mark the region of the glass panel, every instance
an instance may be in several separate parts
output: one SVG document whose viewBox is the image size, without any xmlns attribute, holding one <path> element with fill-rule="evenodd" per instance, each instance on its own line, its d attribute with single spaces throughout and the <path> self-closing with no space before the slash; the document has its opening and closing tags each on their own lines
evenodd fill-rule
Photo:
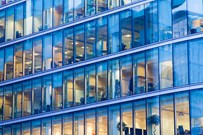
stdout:
<svg viewBox="0 0 203 135">
<path fill-rule="evenodd" d="M 20 83 L 18 84 L 13 85 L 13 91 L 14 105 L 13 104 L 14 108 L 14 118 L 22 117 L 22 84 Z"/>
<path fill-rule="evenodd" d="M 51 135 L 51 118 L 43 118 L 42 121 L 42 135 Z"/>
<path fill-rule="evenodd" d="M 159 70 L 160 74 L 159 72 L 160 78 L 160 88 L 165 88 L 174 86 L 173 85 L 173 71 L 172 66 L 173 68 L 172 61 L 172 45 L 165 45 L 167 46 L 159 47 L 159 64 L 160 72 Z"/>
<path fill-rule="evenodd" d="M 86 78 L 86 102 L 88 103 L 92 103 L 96 101 L 96 76 L 95 65 L 91 65 L 93 66 L 87 66 L 85 70 Z"/>
<path fill-rule="evenodd" d="M 172 0 L 172 6 L 173 22 L 173 37 L 176 38 L 181 37 L 187 35 L 187 13 L 186 9 L 187 5 L 187 1 L 185 0 Z"/>
<path fill-rule="evenodd" d="M 95 117 L 96 113 L 95 115 L 95 110 L 87 110 L 89 111 L 85 111 L 85 119 L 86 117 L 85 122 L 86 128 L 85 126 L 86 130 L 86 135 L 95 135 L 96 133 L 96 126 L 95 128 L 96 122 Z"/>
<path fill-rule="evenodd" d="M 109 71 L 109 98 L 111 99 L 115 98 L 119 98 L 121 95 L 121 88 L 120 75 L 119 66 L 120 68 L 119 63 L 119 59 L 113 59 L 115 60 L 110 60 L 108 64 L 109 69 L 108 73 Z"/>
<path fill-rule="evenodd" d="M 171 4 L 171 0 L 158 0 L 158 5 L 159 3 L 158 9 L 159 15 L 158 13 L 159 17 L 158 15 L 159 21 L 159 40 L 164 40 L 172 38 L 172 13 Z"/>
<path fill-rule="evenodd" d="M 24 20 L 23 16 L 24 10 L 23 6 L 24 8 L 23 4 L 18 4 L 20 5 L 16 5 L 15 8 L 15 38 L 18 38 L 23 36 L 23 31 L 24 33 L 23 28 L 23 18 Z"/>
<path fill-rule="evenodd" d="M 12 79 L 13 77 L 13 71 L 14 65 L 13 61 L 14 63 L 13 50 L 13 46 L 10 46 L 6 48 L 5 51 L 5 73 L 6 77 L 5 75 L 6 80 Z"/>
<path fill-rule="evenodd" d="M 121 5 L 125 5 L 131 3 L 131 0 L 121 0 L 120 3 L 121 1 Z"/>
<path fill-rule="evenodd" d="M 74 135 L 84 135 L 84 113 L 82 112 L 77 112 L 79 113 L 74 113 Z"/>
<path fill-rule="evenodd" d="M 62 109 L 63 107 L 63 99 L 62 101 L 63 97 L 63 93 L 62 80 L 62 74 L 60 71 L 59 73 L 53 74 L 53 100 L 52 98 L 53 102 L 53 110 L 55 110 Z"/>
<path fill-rule="evenodd" d="M 13 39 L 14 37 L 14 7 L 10 7 L 12 8 L 8 8 L 6 11 L 6 41 L 9 41 Z"/>
<path fill-rule="evenodd" d="M 133 64 L 134 76 L 134 88 L 133 87 L 133 82 L 130 81 L 131 84 L 129 85 L 130 89 L 134 89 L 134 91 L 135 94 L 143 93 L 147 90 L 145 90 L 145 85 L 146 81 L 145 79 L 146 75 L 145 71 L 146 73 L 145 68 L 146 70 L 145 65 L 145 53 L 137 53 L 139 54 L 135 54 L 133 57 L 134 66 Z"/>
<path fill-rule="evenodd" d="M 122 96 L 128 96 L 133 94 L 133 79 L 132 64 L 132 56 L 130 55 L 124 57 L 121 57 L 120 61 L 121 63 L 121 80 L 122 92 Z"/>
<path fill-rule="evenodd" d="M 64 23 L 69 23 L 67 22 L 73 21 L 74 15 L 73 11 L 74 7 L 73 6 L 74 0 L 65 0 L 64 3 Z"/>
<path fill-rule="evenodd" d="M 12 127 L 12 135 L 22 135 L 21 124 L 14 124 Z"/>
<path fill-rule="evenodd" d="M 115 8 L 115 7 L 119 6 L 119 0 L 108 0 L 108 3 L 109 9 Z"/>
<path fill-rule="evenodd" d="M 5 126 L 3 129 L 3 131 L 4 135 L 12 135 L 12 127 L 10 126 Z"/>
<path fill-rule="evenodd" d="M 8 87 L 4 87 L 4 120 L 12 119 L 12 118 L 13 114 L 12 116 L 13 108 L 13 97 L 12 90 L 12 86 L 6 86 Z"/>
<path fill-rule="evenodd" d="M 43 77 L 42 82 L 43 82 L 43 86 L 42 84 L 43 88 L 42 92 L 43 102 L 43 108 L 42 106 L 43 112 L 47 112 L 51 111 L 52 107 L 52 75 L 47 76 Z"/>
<path fill-rule="evenodd" d="M 75 12 L 74 16 L 75 20 L 79 19 L 84 17 L 84 11 L 85 13 L 84 8 L 84 0 L 76 0 L 78 1 L 74 1 L 74 8 Z"/>
<path fill-rule="evenodd" d="M 97 56 L 107 55 L 107 17 L 102 17 L 98 19 L 96 23 L 97 23 L 97 32 L 96 36 L 97 36 L 96 46 L 96 50 Z"/>
<path fill-rule="evenodd" d="M 75 58 L 75 62 L 78 62 L 84 60 L 84 25 L 78 25 L 80 26 L 76 26 L 74 30 L 75 32 L 75 45 L 74 43 L 75 47 L 75 51 L 74 49 L 76 55 Z"/>
<path fill-rule="evenodd" d="M 159 99 L 158 97 L 154 97 L 147 100 L 147 134 L 149 135 L 153 134 L 158 135 L 160 135 L 160 122 L 159 107 Z"/>
<path fill-rule="evenodd" d="M 43 30 L 42 25 L 42 0 L 37 0 L 33 1 L 34 3 L 34 8 L 33 6 L 34 10 L 34 32 L 41 31 Z"/>
<path fill-rule="evenodd" d="M 32 94 L 31 81 L 24 81 L 23 84 L 23 116 L 27 116 L 31 114 L 31 101 L 32 97 L 31 99 Z"/>
<path fill-rule="evenodd" d="M 86 16 L 89 16 L 95 14 L 96 10 L 96 0 L 86 0 Z"/>
<path fill-rule="evenodd" d="M 0 52 L 1 56 L 0 54 L 0 82 L 4 80 L 4 49 L 1 49 Z"/>
<path fill-rule="evenodd" d="M 175 94 L 175 98 L 176 118 L 176 123 L 177 135 L 185 134 L 190 135 L 190 125 L 189 102 L 189 94 L 187 93 L 177 93 L 179 94 Z M 196 95 L 196 94 L 193 95 L 191 92 L 191 99 L 197 100 L 195 102 L 191 101 L 191 108 L 192 108 L 191 112 L 192 122 L 195 118 L 199 119 L 195 116 L 193 114 L 196 114 L 200 113 L 199 109 L 195 110 L 197 109 L 194 110 L 194 113 L 193 112 L 193 104 L 195 107 L 196 108 L 199 108 L 196 106 L 198 102 L 198 106 L 200 101 L 201 103 L 202 97 L 201 100 L 197 95 L 200 95 L 198 96 L 202 95 L 199 93 Z M 198 128 L 198 126 L 195 130 L 195 128 L 192 128 L 192 133 L 194 130 L 194 134 L 196 129 L 197 132 Z M 190 123 L 193 125 L 193 122 Z M 194 118 L 193 120 L 193 116 L 194 116 Z M 198 123 L 197 125 L 199 125 Z"/>
<path fill-rule="evenodd" d="M 120 48 L 122 48 L 119 50 L 125 50 L 131 48 L 132 48 L 132 21 L 131 10 L 124 10 L 126 11 L 122 11 L 120 14 L 120 23 L 121 31 L 120 31 L 122 36 L 121 39 L 122 39 L 122 43 Z M 124 0 L 120 0 L 122 1 Z"/>
<path fill-rule="evenodd" d="M 109 51 L 110 53 L 114 53 L 119 51 L 120 38 L 119 33 L 119 14 L 113 14 L 109 16 L 108 17 L 108 34 L 109 38 L 108 36 L 109 40 L 108 38 L 109 42 L 108 40 L 109 44 Z"/>
<path fill-rule="evenodd" d="M 33 29 L 32 31 L 33 21 L 33 6 L 32 8 L 33 4 L 33 1 L 31 0 L 27 0 L 24 6 L 24 11 L 25 9 L 24 16 L 24 35 L 28 35 L 32 33 Z"/>
<path fill-rule="evenodd" d="M 64 61 L 64 65 L 70 64 L 74 62 L 73 59 L 73 28 L 68 28 L 70 29 L 66 29 L 64 32 L 64 53 L 63 51 L 64 56 L 63 56 L 64 58 L 63 63 Z"/>
<path fill-rule="evenodd" d="M 33 51 L 32 40 L 26 40 L 24 43 L 24 58 L 25 56 L 24 61 L 24 75 L 27 75 L 32 74 L 32 70 L 33 70 L 32 66 L 33 62 Z"/>
<path fill-rule="evenodd" d="M 64 120 L 63 127 L 64 135 L 72 135 L 73 133 L 73 121 L 72 114 L 66 114 L 65 116 L 64 114 L 64 118 L 63 122 Z"/>
<path fill-rule="evenodd" d="M 69 70 L 69 71 L 64 72 L 63 76 L 64 78 L 63 77 L 64 85 L 63 83 L 64 91 L 64 96 L 65 100 L 64 107 L 69 107 L 73 106 L 73 71 Z"/>
<path fill-rule="evenodd" d="M 107 71 L 107 62 L 101 62 L 103 63 L 98 63 L 97 66 L 97 89 L 98 95 L 97 93 L 98 97 L 98 101 L 101 101 L 106 100 L 108 95 L 107 94 L 107 89 L 108 85 L 107 80 L 108 80 Z"/>
<path fill-rule="evenodd" d="M 119 105 L 116 105 L 109 107 L 109 127 L 111 127 L 111 129 L 109 131 L 109 135 L 120 135 L 121 128 L 120 115 L 120 107 Z M 122 124 L 123 126 L 123 123 Z"/>
<path fill-rule="evenodd" d="M 32 135 L 40 135 L 41 133 L 41 121 L 39 120 L 35 120 L 33 121 L 32 122 Z"/>
<path fill-rule="evenodd" d="M 1 87 L 0 90 L 0 121 L 4 120 L 3 119 L 3 115 L 4 105 L 4 98 L 3 87 Z"/>
<path fill-rule="evenodd" d="M 146 32 L 147 30 L 146 35 L 146 43 L 148 44 L 153 43 L 158 41 L 158 20 L 157 15 L 158 17 L 157 8 L 157 2 L 155 1 L 150 3 L 145 4 L 145 18 Z"/>
<path fill-rule="evenodd" d="M 62 66 L 62 31 L 56 31 L 58 32 L 54 32 L 53 35 L 53 61 L 54 59 L 53 67 L 55 68 L 61 66 Z"/>
<path fill-rule="evenodd" d="M 53 55 L 52 48 L 52 35 L 50 34 L 43 36 L 43 70 L 45 70 L 53 68 L 52 64 L 53 66 L 52 53 Z"/>
<path fill-rule="evenodd" d="M 43 5 L 44 5 L 43 9 L 44 7 L 43 14 L 43 29 L 45 29 L 45 30 L 51 27 L 52 27 L 52 20 L 53 22 L 52 17 L 52 12 L 53 8 L 52 10 L 52 4 L 53 0 L 43 0 Z"/>
<path fill-rule="evenodd" d="M 14 69 L 15 73 L 15 77 L 19 77 L 23 76 L 23 44 L 21 43 L 14 45 L 14 59 L 15 71 Z"/>
<path fill-rule="evenodd" d="M 107 116 L 107 108 L 98 108 L 97 111 L 97 134 L 100 135 L 107 135 L 108 134 L 108 130 L 107 125 L 108 127 L 107 119 L 108 121 Z"/>
<path fill-rule="evenodd" d="M 61 135 L 62 133 L 62 119 L 61 115 L 53 117 L 52 118 L 52 123 L 53 121 L 52 130 L 52 134 L 55 135 Z"/>
<path fill-rule="evenodd" d="M 97 2 L 98 10 L 97 8 L 98 12 L 97 10 L 98 13 L 103 12 L 108 9 L 108 0 L 98 0 Z"/>
<path fill-rule="evenodd" d="M 30 135 L 31 127 L 31 126 L 30 122 L 23 122 L 22 125 L 22 131 L 23 135 Z"/>
<path fill-rule="evenodd" d="M 147 134 L 146 129 L 146 101 L 144 100 L 140 100 L 142 101 L 138 101 L 134 102 L 134 123 L 135 131 L 135 135 L 145 135 Z"/>
<path fill-rule="evenodd" d="M 158 49 L 153 49 L 146 52 L 146 76 L 147 74 L 146 79 L 147 90 L 148 92 L 157 90 L 159 85 L 158 84 L 158 79 L 159 81 L 158 74 Z"/>
<path fill-rule="evenodd" d="M 187 43 L 185 42 L 181 42 L 183 43 L 177 43 L 173 45 L 173 54 L 174 64 L 173 62 L 174 66 L 174 86 L 178 86 L 188 84 L 188 60 Z"/>
<path fill-rule="evenodd" d="M 161 114 L 161 134 L 168 135 L 170 135 L 174 134 L 174 110 L 173 95 L 168 95 L 164 96 L 161 96 L 160 98 Z"/>
<path fill-rule="evenodd" d="M 63 23 L 63 0 L 54 0 L 54 26 L 55 26 L 59 25 Z"/>
<path fill-rule="evenodd" d="M 85 88 L 84 73 L 84 69 L 82 68 L 79 69 L 76 69 L 74 72 L 74 78 L 75 76 L 74 85 L 75 88 L 74 89 L 75 105 L 80 105 L 85 103 L 84 93 L 86 92 L 84 92 Z"/>
<path fill-rule="evenodd" d="M 35 72 L 40 72 L 42 69 L 42 40 L 40 36 L 39 38 L 35 38 L 33 41 L 33 48 L 34 62 L 34 72 L 37 73 Z"/>
<path fill-rule="evenodd" d="M 3 9 L 0 13 L 0 43 L 4 42 L 5 40 L 5 12 Z"/>
<path fill-rule="evenodd" d="M 95 21 L 90 21 L 92 22 L 86 23 L 86 29 L 85 27 L 86 31 L 86 59 L 94 58 L 95 56 L 96 51 L 95 50 L 96 44 L 95 44 L 96 42 L 95 37 L 96 39 L 96 34 L 95 36 L 96 32 L 95 34 L 96 30 Z"/>
<path fill-rule="evenodd" d="M 203 82 L 203 59 L 201 59 L 203 56 L 203 54 L 201 50 L 203 49 L 203 41 L 202 39 L 199 39 L 195 40 L 189 41 L 189 60 L 190 64 L 189 62 L 190 76 L 190 83 L 196 83 Z"/>
<path fill-rule="evenodd" d="M 36 114 L 41 113 L 41 107 L 42 97 L 41 93 L 42 95 L 41 84 L 41 79 L 36 79 L 32 81 L 33 91 L 31 92 L 33 92 L 32 96 L 33 98 L 33 102 L 32 106 L 33 110 L 33 114 Z"/>
<path fill-rule="evenodd" d="M 140 6 L 135 6 L 137 7 L 132 8 L 133 20 L 134 24 L 133 22 L 134 31 L 133 29 L 134 34 L 134 38 L 133 43 L 134 41 L 134 47 L 136 47 L 141 46 L 145 44 L 145 12 L 144 5 L 138 5 Z"/>
<path fill-rule="evenodd" d="M 128 135 L 133 134 L 133 123 L 132 119 L 133 121 L 132 107 L 132 103 L 123 103 L 122 105 L 121 103 L 122 116 L 122 135 Z M 120 127 L 121 125 L 121 124 L 119 125 Z"/>
</svg>

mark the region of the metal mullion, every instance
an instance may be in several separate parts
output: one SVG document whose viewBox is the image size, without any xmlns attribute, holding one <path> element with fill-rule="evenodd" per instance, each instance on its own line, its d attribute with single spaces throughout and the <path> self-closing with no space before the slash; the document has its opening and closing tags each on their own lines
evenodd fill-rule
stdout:
<svg viewBox="0 0 203 135">
<path fill-rule="evenodd" d="M 176 105 L 175 98 L 175 94 L 174 93 L 172 94 L 173 98 L 173 105 L 174 119 L 174 135 L 177 135 L 176 126 Z"/>
</svg>

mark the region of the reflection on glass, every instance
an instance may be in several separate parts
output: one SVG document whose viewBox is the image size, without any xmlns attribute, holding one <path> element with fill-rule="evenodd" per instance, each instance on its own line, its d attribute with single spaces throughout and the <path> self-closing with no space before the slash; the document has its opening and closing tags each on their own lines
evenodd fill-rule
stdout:
<svg viewBox="0 0 203 135">
<path fill-rule="evenodd" d="M 107 108 L 105 107 L 103 108 L 98 108 L 97 111 L 97 134 L 100 135 L 107 135 L 108 133 L 107 125 L 108 127 L 107 118 Z"/>
<path fill-rule="evenodd" d="M 86 16 L 89 16 L 95 14 L 96 10 L 96 0 L 86 0 Z"/>
<path fill-rule="evenodd" d="M 43 8 L 42 4 L 42 0 L 37 0 L 33 1 L 33 3 L 34 7 L 33 5 L 34 13 L 34 32 L 42 31 L 43 30 L 42 25 L 42 8 Z"/>
<path fill-rule="evenodd" d="M 31 133 L 30 134 L 31 130 L 31 126 L 30 122 L 23 122 L 22 125 L 22 131 L 23 135 L 30 135 Z"/>
<path fill-rule="evenodd" d="M 27 75 L 32 74 L 32 70 L 33 70 L 32 66 L 33 62 L 33 49 L 31 48 L 33 48 L 32 44 L 32 40 L 26 40 L 24 43 L 24 63 L 23 61 L 24 65 L 24 75 Z"/>
<path fill-rule="evenodd" d="M 31 99 L 32 94 L 31 81 L 24 81 L 23 84 L 23 116 L 27 116 L 31 114 L 31 101 L 32 97 Z"/>
<path fill-rule="evenodd" d="M 12 105 L 13 107 L 13 97 L 12 90 L 12 86 L 7 86 L 5 87 L 4 88 L 4 120 L 12 119 L 12 117 L 13 115 L 12 116 L 13 109 Z"/>
<path fill-rule="evenodd" d="M 53 98 L 52 96 L 53 103 L 53 110 L 55 110 L 62 109 L 63 107 L 63 103 L 62 99 L 63 97 L 62 93 L 63 95 L 62 82 L 62 73 L 55 73 L 57 74 L 53 74 Z"/>
<path fill-rule="evenodd" d="M 59 25 L 63 23 L 63 0 L 54 0 L 54 10 L 53 8 L 54 12 L 54 26 L 55 26 Z"/>
<path fill-rule="evenodd" d="M 5 77 L 3 77 L 7 80 L 14 78 L 13 77 L 13 71 L 14 65 L 13 61 L 14 63 L 13 50 L 13 46 L 10 46 L 6 48 L 5 51 Z"/>
<path fill-rule="evenodd" d="M 43 36 L 43 70 L 51 69 L 53 66 L 52 53 L 53 55 L 52 48 L 52 35 L 50 34 Z"/>
<path fill-rule="evenodd" d="M 14 37 L 14 7 L 11 7 L 7 9 L 6 12 L 6 41 L 9 41 L 13 39 Z"/>
<path fill-rule="evenodd" d="M 73 118 L 72 114 L 67 114 L 63 116 L 63 123 L 64 121 L 63 126 L 64 135 L 72 135 L 73 133 L 73 129 L 72 131 L 73 127 L 73 120 L 72 116 Z"/>
<path fill-rule="evenodd" d="M 84 0 L 76 0 L 78 1 L 74 1 L 74 14 L 75 12 L 74 16 L 75 20 L 79 19 L 84 17 L 84 11 L 85 13 L 84 8 L 84 2 L 85 4 Z"/>
<path fill-rule="evenodd" d="M 73 71 L 69 70 L 69 71 L 64 72 L 63 77 L 63 82 L 64 80 L 63 85 L 64 91 L 63 89 L 64 93 L 64 98 L 65 102 L 64 103 L 64 107 L 69 107 L 73 106 Z"/>
<path fill-rule="evenodd" d="M 99 13 L 104 11 L 108 9 L 108 0 L 97 0 L 97 5 L 98 7 L 97 12 Z"/>
<path fill-rule="evenodd" d="M 96 126 L 95 128 L 96 122 L 95 117 L 96 113 L 95 115 L 95 110 L 92 109 L 92 110 L 85 111 L 85 122 L 86 128 L 85 126 L 86 130 L 86 135 L 91 135 L 96 134 Z"/>
<path fill-rule="evenodd" d="M 52 117 L 52 125 L 53 123 L 52 128 L 52 134 L 55 135 L 61 135 L 62 133 L 62 126 L 61 122 L 62 124 L 62 119 L 61 115 L 57 116 Z"/>
<path fill-rule="evenodd" d="M 74 52 L 73 47 L 73 28 L 68 28 L 70 29 L 66 29 L 64 32 L 64 50 L 63 54 L 64 59 L 63 62 L 64 60 L 64 65 L 70 64 L 74 62 L 73 55 L 73 50 Z"/>
<path fill-rule="evenodd" d="M 13 87 L 13 94 L 14 106 L 13 104 L 14 108 L 14 118 L 22 117 L 22 85 L 20 82 L 19 84 L 15 84 Z"/>
<path fill-rule="evenodd" d="M 97 23 L 97 30 L 96 37 L 97 35 L 96 48 L 96 55 L 99 56 L 106 55 L 108 53 L 107 50 L 107 17 L 102 17 L 98 19 L 96 23 Z"/>
<path fill-rule="evenodd" d="M 84 113 L 82 112 L 77 112 L 79 113 L 74 113 L 74 135 L 84 135 Z"/>
<path fill-rule="evenodd" d="M 5 40 L 5 11 L 3 10 L 1 11 L 0 12 L 0 43 L 4 42 Z"/>
<path fill-rule="evenodd" d="M 43 0 L 43 29 L 45 29 L 45 30 L 51 27 L 52 27 L 52 20 L 53 22 L 52 17 L 52 12 L 53 8 L 52 10 L 52 4 L 53 0 Z"/>
<path fill-rule="evenodd" d="M 14 124 L 12 128 L 12 135 L 22 135 L 21 126 L 21 124 Z"/>
<path fill-rule="evenodd" d="M 36 114 L 41 113 L 41 107 L 42 97 L 41 93 L 42 95 L 41 86 L 41 79 L 36 79 L 32 81 L 32 85 L 33 89 L 32 91 L 33 103 L 32 104 L 33 114 Z"/>
<path fill-rule="evenodd" d="M 132 103 L 123 103 L 122 105 L 121 103 L 122 117 L 122 123 L 123 123 L 127 124 L 125 125 L 126 126 L 122 125 L 122 130 L 121 128 L 122 132 L 122 135 L 131 134 L 133 134 L 133 129 L 132 131 L 133 127 L 133 123 L 132 119 L 133 121 L 132 107 Z"/>
<path fill-rule="evenodd" d="M 74 14 L 73 11 L 74 7 L 73 6 L 74 0 L 65 0 L 64 3 L 64 23 L 69 23 L 67 22 L 73 21 Z"/>
<path fill-rule="evenodd" d="M 42 83 L 43 83 L 42 87 L 43 85 L 42 90 L 43 104 L 42 110 L 43 109 L 42 111 L 44 112 L 48 112 L 51 111 L 52 107 L 51 102 L 52 104 L 52 76 L 50 75 L 48 76 L 46 76 L 42 78 Z"/>
<path fill-rule="evenodd" d="M 55 68 L 61 66 L 62 66 L 62 31 L 56 31 L 58 32 L 54 32 L 53 35 L 53 62 L 54 60 L 52 67 L 53 65 L 52 69 L 53 67 Z"/>
<path fill-rule="evenodd" d="M 121 129 L 116 127 L 123 127 L 121 126 L 120 115 L 120 106 L 118 105 L 113 105 L 115 106 L 110 106 L 109 109 L 109 127 L 111 127 L 111 129 L 109 131 L 109 135 L 120 135 L 120 133 Z"/>
<path fill-rule="evenodd" d="M 187 93 L 178 93 L 176 94 L 175 95 L 175 106 L 176 110 L 175 111 L 176 119 L 176 123 L 177 135 L 181 135 L 184 134 L 190 135 L 190 121 L 189 98 L 189 94 Z M 197 129 L 198 131 L 199 123 L 202 120 L 198 121 L 198 117 L 201 112 L 198 108 L 199 104 L 202 100 L 202 98 L 200 98 L 202 95 L 202 93 L 200 93 L 197 91 L 190 94 L 191 98 L 191 122 L 192 134 L 197 134 L 200 132 L 196 133 Z M 194 127 L 196 126 L 192 124 L 194 124 L 197 119 L 197 128 Z M 195 115 L 196 114 L 198 115 Z"/>
<path fill-rule="evenodd" d="M 51 135 L 51 118 L 45 118 L 43 119 L 42 120 L 42 135 Z"/>
<path fill-rule="evenodd" d="M 42 40 L 40 36 L 39 38 L 37 38 L 33 39 L 33 49 L 34 61 L 33 59 L 34 63 L 34 73 L 39 72 L 42 70 Z"/>
<path fill-rule="evenodd" d="M 12 127 L 10 126 L 5 126 L 3 129 L 3 131 L 4 135 L 12 135 Z"/>
<path fill-rule="evenodd" d="M 28 35 L 32 33 L 33 32 L 32 28 L 33 24 L 33 10 L 32 5 L 33 7 L 33 1 L 31 0 L 27 0 L 24 6 L 24 11 L 25 9 L 24 16 L 24 35 Z"/>
<path fill-rule="evenodd" d="M 121 68 L 121 80 L 122 92 L 122 96 L 126 96 L 134 94 L 133 93 L 133 79 L 132 64 L 132 56 L 130 55 L 126 56 L 120 58 Z"/>
<path fill-rule="evenodd" d="M 4 80 L 4 49 L 1 49 L 0 52 L 1 56 L 0 54 L 0 82 Z"/>
<path fill-rule="evenodd" d="M 109 68 L 109 92 L 108 90 L 109 94 L 109 98 L 111 99 L 118 98 L 121 96 L 121 84 L 120 79 L 119 64 L 119 59 L 113 59 L 115 60 L 110 60 L 108 64 Z"/>
<path fill-rule="evenodd" d="M 174 134 L 174 110 L 173 95 L 164 95 L 166 96 L 162 96 L 160 97 L 160 101 L 161 117 L 161 134 L 171 135 Z"/>
<path fill-rule="evenodd" d="M 96 77 L 95 66 L 93 65 L 94 66 L 89 66 L 85 68 L 86 80 L 86 103 L 92 103 L 96 101 L 96 79 L 95 81 Z"/>
<path fill-rule="evenodd" d="M 173 72 L 172 65 L 173 67 L 172 62 L 172 45 L 166 45 L 168 46 L 159 47 L 159 64 L 160 72 L 159 70 L 160 74 L 159 72 L 160 80 L 160 88 L 165 88 L 174 86 L 173 85 Z"/>
<path fill-rule="evenodd" d="M 78 105 L 85 104 L 85 99 L 84 94 L 85 94 L 84 90 L 85 92 L 85 88 L 84 73 L 84 69 L 82 68 L 78 68 L 80 69 L 76 69 L 74 72 L 75 81 L 74 82 L 74 95 L 75 103 L 76 107 Z"/>
<path fill-rule="evenodd" d="M 3 88 L 0 88 L 0 121 L 4 120 L 3 119 L 3 111 L 4 107 L 3 102 L 4 104 L 3 100 L 4 102 L 4 97 Z"/>
<path fill-rule="evenodd" d="M 119 0 L 108 0 L 109 9 L 115 8 L 115 7 L 119 6 Z"/>
<path fill-rule="evenodd" d="M 23 6 L 25 5 L 21 4 L 18 4 L 20 5 L 16 5 L 15 8 L 15 38 L 18 38 L 23 36 L 24 35 L 23 32 L 24 32 L 23 29 L 23 16 L 24 10 Z"/>
<path fill-rule="evenodd" d="M 95 66 L 97 66 L 97 89 L 98 95 L 97 93 L 98 97 L 98 101 L 102 101 L 107 99 L 107 89 L 108 85 L 107 80 L 108 80 L 107 71 L 107 62 L 101 62 L 103 63 L 99 63 Z"/>
<path fill-rule="evenodd" d="M 39 120 L 35 120 L 33 121 L 32 122 L 32 132 L 31 130 L 32 135 L 40 135 L 41 131 L 41 121 Z"/>
<path fill-rule="evenodd" d="M 146 67 L 145 69 L 145 53 L 137 53 L 139 54 L 135 54 L 133 57 L 134 66 L 133 64 L 134 75 L 134 92 L 136 94 L 143 93 L 147 90 L 145 90 L 146 83 L 145 78 L 146 77 L 145 73 L 146 75 L 145 71 Z M 133 86 L 133 83 L 131 83 L 130 87 L 132 87 L 133 87 L 132 84 Z"/>
<path fill-rule="evenodd" d="M 75 54 L 76 54 L 75 57 L 75 62 L 78 62 L 84 60 L 84 25 L 79 25 L 77 26 L 76 26 L 74 30 L 75 32 L 75 44 L 74 42 L 75 50 L 76 51 Z"/>
<path fill-rule="evenodd" d="M 23 76 L 23 44 L 21 43 L 14 45 L 14 59 L 15 71 L 14 69 L 15 73 L 15 77 L 19 77 Z"/>
</svg>

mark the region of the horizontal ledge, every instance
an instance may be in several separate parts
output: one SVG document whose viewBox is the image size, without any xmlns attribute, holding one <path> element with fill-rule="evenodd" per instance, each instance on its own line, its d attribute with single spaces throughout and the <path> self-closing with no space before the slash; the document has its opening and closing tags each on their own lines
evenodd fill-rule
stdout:
<svg viewBox="0 0 203 135">
<path fill-rule="evenodd" d="M 92 109 L 105 106 L 127 102 L 133 101 L 135 100 L 139 100 L 152 97 L 157 96 L 168 94 L 169 94 L 186 91 L 202 88 L 203 88 L 203 84 L 201 83 L 202 84 L 188 85 L 180 87 L 172 88 L 168 88 L 163 90 L 159 90 L 157 91 L 140 94 L 136 95 L 128 96 L 116 99 L 108 100 L 94 103 L 90 104 L 83 105 L 75 107 L 68 108 L 62 109 L 58 111 L 55 111 L 33 115 L 25 117 L 23 117 L 15 119 L 5 121 L 1 122 L 0 121 L 0 126 L 22 122 L 38 119 L 39 119 L 47 117 L 51 117 L 56 115 L 60 115 L 68 113 L 71 113 L 84 110 Z"/>
</svg>

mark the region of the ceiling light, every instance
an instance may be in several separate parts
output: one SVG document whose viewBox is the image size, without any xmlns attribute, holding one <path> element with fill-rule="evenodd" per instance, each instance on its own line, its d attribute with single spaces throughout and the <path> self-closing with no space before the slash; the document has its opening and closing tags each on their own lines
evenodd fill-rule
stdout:
<svg viewBox="0 0 203 135">
<path fill-rule="evenodd" d="M 132 36 L 129 34 L 126 35 L 124 35 L 124 37 L 129 38 Z"/>
</svg>

